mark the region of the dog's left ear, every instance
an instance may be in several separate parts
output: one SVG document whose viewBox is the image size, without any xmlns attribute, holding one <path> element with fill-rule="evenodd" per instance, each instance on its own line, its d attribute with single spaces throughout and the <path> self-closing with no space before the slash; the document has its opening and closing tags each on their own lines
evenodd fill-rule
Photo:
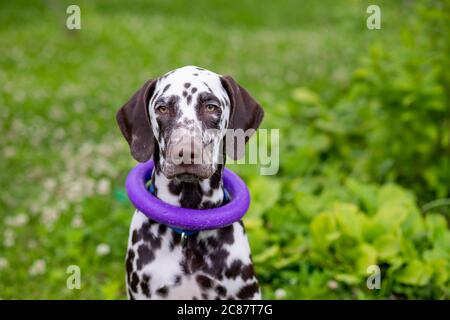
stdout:
<svg viewBox="0 0 450 320">
<path fill-rule="evenodd" d="M 260 125 L 264 116 L 264 111 L 258 102 L 242 87 L 230 76 L 221 76 L 221 82 L 229 97 L 231 105 L 229 124 L 228 129 L 236 130 L 241 129 L 245 132 L 250 129 L 253 129 L 250 135 L 245 135 L 245 144 Z M 245 145 L 240 146 L 236 138 L 233 144 L 234 148 L 230 148 L 228 143 L 226 153 L 232 158 L 236 160 L 245 154 Z"/>
<path fill-rule="evenodd" d="M 121 131 L 129 145 L 132 156 L 139 162 L 144 162 L 150 159 L 154 151 L 154 137 L 148 113 L 148 104 L 150 99 L 153 94 L 155 88 L 156 80 L 149 80 L 132 96 L 128 102 L 123 105 L 121 109 L 117 112 L 116 119 Z"/>
</svg>

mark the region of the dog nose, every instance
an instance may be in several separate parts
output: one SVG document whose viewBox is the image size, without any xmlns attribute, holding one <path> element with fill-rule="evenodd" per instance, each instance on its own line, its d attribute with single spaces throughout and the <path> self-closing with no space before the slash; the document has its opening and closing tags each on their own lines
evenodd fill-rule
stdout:
<svg viewBox="0 0 450 320">
<path fill-rule="evenodd" d="M 172 154 L 174 156 L 172 160 L 175 164 L 200 164 L 202 150 L 200 145 L 194 141 L 189 142 L 182 142 L 177 144 L 173 147 Z"/>
<path fill-rule="evenodd" d="M 180 158 L 184 158 L 184 154 L 186 153 L 187 158 L 189 153 L 182 149 L 181 148 L 178 154 Z M 195 158 L 195 152 L 191 150 L 190 153 L 190 160 L 194 160 Z"/>
</svg>

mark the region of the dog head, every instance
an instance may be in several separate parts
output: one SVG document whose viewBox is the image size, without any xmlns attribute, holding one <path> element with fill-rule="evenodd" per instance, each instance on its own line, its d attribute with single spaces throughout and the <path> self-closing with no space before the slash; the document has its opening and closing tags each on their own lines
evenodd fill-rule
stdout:
<svg viewBox="0 0 450 320">
<path fill-rule="evenodd" d="M 224 139 L 228 129 L 237 130 L 244 132 L 252 130 L 250 134 L 245 136 L 245 143 L 253 131 L 258 128 L 264 115 L 262 108 L 250 95 L 247 91 L 240 86 L 230 76 L 222 76 L 210 71 L 195 66 L 187 66 L 169 72 L 160 78 L 147 81 L 117 113 L 117 121 L 122 132 L 130 146 L 131 153 L 137 161 L 144 162 L 148 160 L 153 156 L 163 174 L 170 179 L 176 177 L 188 180 L 194 178 L 206 179 L 210 177 L 224 160 Z M 245 146 L 235 146 L 226 150 L 234 159 L 243 152 L 237 149 Z"/>
</svg>

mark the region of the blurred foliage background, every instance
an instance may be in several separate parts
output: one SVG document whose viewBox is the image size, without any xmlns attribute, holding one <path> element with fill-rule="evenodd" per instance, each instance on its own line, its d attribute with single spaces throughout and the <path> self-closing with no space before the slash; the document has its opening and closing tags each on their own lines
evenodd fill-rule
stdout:
<svg viewBox="0 0 450 320">
<path fill-rule="evenodd" d="M 257 271 L 265 299 L 449 299 L 450 266 L 450 122 L 449 1 L 442 1 L 226 1 L 76 1 L 81 8 L 82 30 L 70 31 L 65 28 L 67 1 L 1 1 L 0 6 L 0 89 L 0 299 L 125 299 L 124 258 L 132 209 L 123 188 L 126 174 L 135 165 L 115 122 L 115 112 L 144 81 L 184 65 L 198 65 L 223 74 L 231 74 L 258 99 L 267 111 L 263 128 L 280 128 L 280 170 L 276 176 L 260 176 L 257 165 L 232 166 L 248 183 L 252 196 L 252 206 L 245 219 Z M 366 285 L 367 267 L 374 263 L 381 267 L 381 290 L 369 290 Z M 382 30 L 366 29 L 368 4 L 381 6 Z M 81 269 L 81 290 L 66 289 L 67 266 L 78 265 Z"/>
</svg>

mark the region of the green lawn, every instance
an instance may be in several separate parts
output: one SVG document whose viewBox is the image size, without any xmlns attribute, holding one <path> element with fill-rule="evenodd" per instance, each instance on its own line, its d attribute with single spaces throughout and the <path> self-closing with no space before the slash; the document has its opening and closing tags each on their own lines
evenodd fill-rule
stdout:
<svg viewBox="0 0 450 320">
<path fill-rule="evenodd" d="M 366 10 L 371 1 L 190 1 L 76 1 L 81 8 L 82 28 L 78 32 L 65 29 L 66 7 L 74 1 L 3 1 L 0 6 L 0 171 L 0 299 L 125 299 L 124 260 L 129 225 L 133 210 L 124 193 L 124 177 L 135 164 L 115 122 L 115 112 L 144 81 L 184 65 L 197 65 L 224 74 L 231 74 L 260 101 L 266 112 L 263 128 L 289 128 L 289 137 L 281 137 L 281 171 L 276 177 L 259 177 L 256 166 L 233 167 L 250 185 L 254 202 L 247 221 L 256 264 L 256 271 L 260 274 L 264 298 L 346 298 L 391 297 L 390 289 L 378 295 L 364 290 L 364 279 L 354 285 L 346 278 L 337 278 L 314 256 L 303 261 L 303 252 L 310 252 L 309 219 L 297 220 L 286 234 L 298 233 L 298 237 L 278 235 L 278 228 L 271 229 L 271 209 L 275 206 L 287 225 L 296 211 L 296 201 L 309 204 L 315 213 L 315 200 L 306 192 L 313 189 L 312 184 L 303 182 L 303 175 L 326 180 L 323 184 L 338 193 L 340 185 L 325 172 L 318 175 L 296 166 L 306 166 L 303 154 L 296 154 L 297 146 L 288 144 L 308 128 L 308 122 L 299 122 L 292 112 L 292 92 L 298 87 L 307 87 L 329 103 L 337 100 L 350 85 L 353 74 L 373 44 L 380 43 L 388 50 L 397 47 L 414 11 L 411 2 L 377 1 L 382 9 L 382 30 L 371 30 L 365 28 Z M 81 266 L 82 290 L 67 290 L 66 285 L 68 265 Z M 268 199 L 263 194 L 266 185 L 275 190 Z M 404 296 L 415 297 L 416 288 L 412 288 Z M 317 139 L 313 144 L 321 144 L 321 135 Z M 444 290 L 439 297 L 448 297 Z"/>
</svg>

